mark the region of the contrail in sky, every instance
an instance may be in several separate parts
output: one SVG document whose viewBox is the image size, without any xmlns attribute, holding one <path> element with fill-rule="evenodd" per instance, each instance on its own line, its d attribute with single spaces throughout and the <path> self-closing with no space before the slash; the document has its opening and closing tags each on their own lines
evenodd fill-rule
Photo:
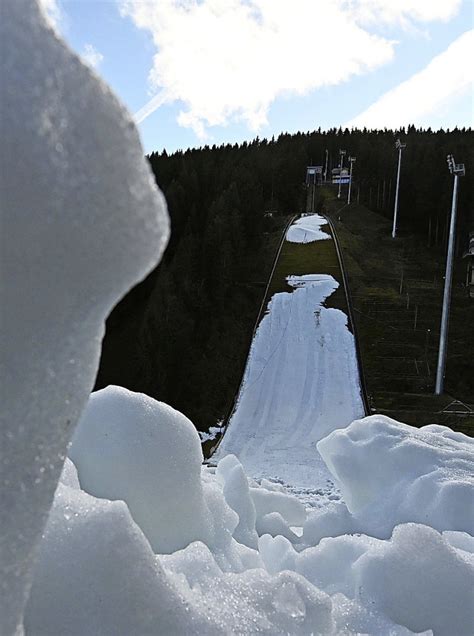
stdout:
<svg viewBox="0 0 474 636">
<path fill-rule="evenodd" d="M 151 114 L 162 105 L 164 104 L 166 100 L 164 93 L 165 92 L 161 92 L 148 101 L 145 105 L 134 114 L 134 119 L 137 125 L 141 123 Z"/>
</svg>

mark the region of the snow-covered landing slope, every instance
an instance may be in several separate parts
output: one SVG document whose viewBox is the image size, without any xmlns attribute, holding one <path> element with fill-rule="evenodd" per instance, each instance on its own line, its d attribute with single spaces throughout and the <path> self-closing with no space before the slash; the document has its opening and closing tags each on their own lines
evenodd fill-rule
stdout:
<svg viewBox="0 0 474 636">
<path fill-rule="evenodd" d="M 347 326 L 347 317 L 341 310 L 324 307 L 324 301 L 338 288 L 338 281 L 321 271 L 293 277 L 289 271 L 288 282 L 294 291 L 278 293 L 273 296 L 254 337 L 236 408 L 230 420 L 227 432 L 212 459 L 216 462 L 229 453 L 235 454 L 244 466 L 248 474 L 257 479 L 264 478 L 281 481 L 308 503 L 332 491 L 329 473 L 316 448 L 316 443 L 335 429 L 345 427 L 354 420 L 364 416 L 354 338 Z M 324 239 L 327 235 L 316 228 L 327 222 L 315 214 L 314 217 L 304 217 L 305 223 Z M 294 243 L 297 222 L 287 231 Z M 313 249 L 318 249 L 317 238 Z"/>
</svg>

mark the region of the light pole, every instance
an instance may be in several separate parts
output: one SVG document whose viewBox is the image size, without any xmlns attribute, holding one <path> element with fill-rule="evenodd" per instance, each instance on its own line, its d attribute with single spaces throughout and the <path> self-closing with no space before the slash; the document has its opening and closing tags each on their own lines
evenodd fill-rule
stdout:
<svg viewBox="0 0 474 636">
<path fill-rule="evenodd" d="M 324 179 L 325 184 L 327 181 L 328 160 L 328 149 L 326 149 L 325 152 L 325 162 Z"/>
<path fill-rule="evenodd" d="M 396 189 L 394 210 L 393 225 L 392 234 L 392 238 L 396 238 L 397 220 L 398 204 L 400 175 L 402 150 L 407 146 L 401 142 L 398 138 L 395 145 L 399 152 L 397 179 Z"/>
<path fill-rule="evenodd" d="M 349 159 L 350 165 L 350 169 L 349 184 L 348 191 L 347 204 L 349 205 L 351 201 L 351 193 L 352 179 L 353 165 L 356 161 L 356 157 L 349 156 L 348 161 Z"/>
<path fill-rule="evenodd" d="M 438 358 L 437 371 L 435 389 L 435 394 L 440 396 L 443 392 L 444 379 L 446 362 L 447 344 L 448 329 L 451 294 L 453 266 L 455 231 L 457 206 L 458 184 L 458 178 L 465 175 L 465 168 L 464 164 L 456 164 L 453 155 L 447 155 L 447 161 L 450 171 L 454 177 L 451 214 L 446 267 L 442 314 Z"/>
<path fill-rule="evenodd" d="M 340 199 L 341 197 L 341 183 L 342 175 L 343 163 L 343 159 L 346 154 L 346 150 L 341 150 L 340 148 L 339 152 L 340 158 L 340 167 L 339 180 L 338 197 L 336 198 Z"/>
</svg>

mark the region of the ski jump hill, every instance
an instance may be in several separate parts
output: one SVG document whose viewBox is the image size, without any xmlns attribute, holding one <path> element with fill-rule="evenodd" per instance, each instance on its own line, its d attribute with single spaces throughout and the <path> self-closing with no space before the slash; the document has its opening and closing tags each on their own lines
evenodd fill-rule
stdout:
<svg viewBox="0 0 474 636">
<path fill-rule="evenodd" d="M 228 420 L 224 435 L 211 458 L 213 465 L 228 454 L 236 455 L 249 476 L 259 481 L 264 479 L 284 486 L 308 505 L 319 505 L 322 499 L 338 499 L 339 495 L 330 474 L 316 448 L 317 442 L 335 429 L 342 428 L 367 414 L 361 381 L 356 344 L 347 312 L 325 305 L 344 280 L 342 266 L 338 272 L 309 271 L 301 276 L 287 270 L 286 279 L 288 291 L 275 293 L 270 298 L 254 335 L 244 374 L 232 412 Z M 301 248 L 319 250 L 323 241 L 331 241 L 337 251 L 334 233 L 327 219 L 317 214 L 301 216 L 287 228 L 282 247 L 290 247 L 296 258 Z"/>
</svg>

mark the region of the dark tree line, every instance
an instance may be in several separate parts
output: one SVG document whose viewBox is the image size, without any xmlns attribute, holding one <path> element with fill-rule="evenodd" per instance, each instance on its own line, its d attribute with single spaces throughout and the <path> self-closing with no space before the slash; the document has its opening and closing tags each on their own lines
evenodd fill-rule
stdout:
<svg viewBox="0 0 474 636">
<path fill-rule="evenodd" d="M 363 203 L 383 214 L 392 215 L 397 154 L 393 143 L 398 135 L 407 143 L 403 156 L 400 198 L 400 231 L 430 233 L 432 243 L 438 242 L 441 251 L 450 205 L 452 185 L 445 158 L 447 153 L 453 153 L 457 161 L 466 163 L 467 175 L 461 185 L 459 208 L 459 236 L 465 240 L 469 229 L 473 229 L 473 131 L 467 130 L 430 132 L 410 128 L 406 131 L 333 130 L 281 135 L 275 140 L 257 139 L 251 143 L 202 148 L 172 153 L 152 153 L 148 158 L 158 184 L 166 196 L 172 227 L 171 239 L 161 264 L 116 307 L 109 317 L 96 389 L 113 382 L 146 393 L 183 411 L 202 431 L 225 415 L 239 382 L 249 345 L 251 333 L 271 261 L 268 245 L 268 232 L 283 227 L 285 216 L 303 211 L 305 203 L 304 177 L 307 164 L 324 164 L 327 148 L 330 168 L 337 166 L 339 147 L 356 156 L 354 194 Z"/>
</svg>

